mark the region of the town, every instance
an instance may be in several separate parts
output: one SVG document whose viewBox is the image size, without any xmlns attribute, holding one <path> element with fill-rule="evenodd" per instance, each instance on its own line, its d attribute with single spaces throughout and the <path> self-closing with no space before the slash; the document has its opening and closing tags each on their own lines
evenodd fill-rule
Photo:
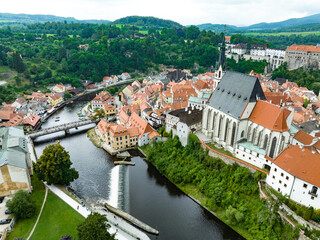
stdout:
<svg viewBox="0 0 320 240">
<path fill-rule="evenodd" d="M 51 235 L 63 240 L 84 239 L 86 234 L 96 234 L 100 223 L 103 237 L 96 239 L 131 239 L 170 238 L 180 230 L 171 235 L 163 232 L 163 225 L 154 220 L 153 209 L 163 212 L 170 211 L 172 219 L 179 215 L 194 224 L 193 211 L 206 212 L 211 225 L 218 217 L 222 223 L 215 231 L 225 228 L 223 234 L 229 231 L 232 239 L 317 239 L 320 235 L 320 179 L 320 88 L 312 77 L 319 77 L 320 63 L 320 45 L 292 43 L 283 50 L 257 38 L 236 41 L 238 33 L 233 34 L 226 31 L 217 34 L 190 26 L 184 29 L 187 37 L 174 38 L 169 27 L 142 33 L 130 25 L 110 37 L 117 27 L 107 27 L 109 36 L 84 37 L 89 28 L 84 28 L 80 36 L 60 36 L 64 45 L 72 47 L 58 53 L 58 68 L 51 59 L 51 67 L 42 73 L 28 57 L 18 51 L 2 51 L 0 57 L 14 62 L 4 67 L 9 75 L 17 72 L 17 76 L 12 77 L 0 84 L 3 97 L 0 109 L 0 239 L 44 239 L 42 230 L 51 232 L 46 222 L 49 218 L 61 219 L 62 224 L 71 226 Z M 214 39 L 209 45 L 215 45 L 192 64 L 193 68 L 183 68 L 184 54 L 153 54 L 154 59 L 161 58 L 166 64 L 158 63 L 143 70 L 146 59 L 137 56 L 136 45 L 129 51 L 118 50 L 133 41 L 160 48 L 174 41 L 173 48 L 180 53 L 188 47 L 195 48 L 198 40 L 202 43 Z M 108 71 L 97 72 L 103 56 L 93 54 L 94 50 L 103 52 L 107 48 L 122 52 L 131 67 L 117 59 L 108 61 Z M 38 34 L 36 39 L 40 42 L 50 38 L 45 47 L 62 47 L 52 36 Z M 178 207 L 181 202 L 162 203 L 169 199 L 183 197 L 193 202 Z M 19 81 L 27 81 L 30 76 L 30 89 L 24 90 Z M 19 72 L 23 62 L 31 66 L 28 70 Z M 159 197 L 164 188 L 168 198 Z M 52 213 L 55 206 L 65 210 Z M 245 70 L 237 71 L 236 66 L 245 66 Z M 209 57 L 210 63 L 198 64 Z M 146 195 L 153 195 L 152 200 L 146 201 Z M 306 76 L 303 81 L 295 78 L 302 75 Z M 137 196 L 134 201 L 128 196 L 133 194 Z M 199 37 L 188 37 L 196 32 Z M 147 181 L 139 179 L 145 174 Z M 117 45 L 123 39 L 124 46 Z M 190 211 L 185 210 L 185 206 L 190 206 Z M 149 190 L 158 187 L 157 192 Z"/>
</svg>

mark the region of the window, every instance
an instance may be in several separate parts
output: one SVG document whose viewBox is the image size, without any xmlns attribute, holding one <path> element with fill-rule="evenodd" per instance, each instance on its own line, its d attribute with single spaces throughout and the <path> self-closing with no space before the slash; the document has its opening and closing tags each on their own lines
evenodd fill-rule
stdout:
<svg viewBox="0 0 320 240">
<path fill-rule="evenodd" d="M 307 184 L 303 184 L 303 187 L 306 188 L 307 188 Z"/>
<path fill-rule="evenodd" d="M 280 179 L 279 181 L 280 185 L 282 182 Z"/>
<path fill-rule="evenodd" d="M 278 188 L 278 192 L 280 192 L 280 188 Z"/>
<path fill-rule="evenodd" d="M 290 177 L 286 176 L 286 180 L 289 180 L 289 178 Z"/>
<path fill-rule="evenodd" d="M 275 176 L 273 174 L 272 178 L 275 179 Z"/>
<path fill-rule="evenodd" d="M 314 200 L 314 197 L 312 195 L 311 200 Z"/>
<path fill-rule="evenodd" d="M 274 171 L 277 172 L 277 168 L 275 168 Z"/>
<path fill-rule="evenodd" d="M 287 184 L 284 184 L 284 187 L 287 187 Z"/>
<path fill-rule="evenodd" d="M 281 177 L 285 176 L 283 175 L 285 174 L 281 173 Z"/>
</svg>

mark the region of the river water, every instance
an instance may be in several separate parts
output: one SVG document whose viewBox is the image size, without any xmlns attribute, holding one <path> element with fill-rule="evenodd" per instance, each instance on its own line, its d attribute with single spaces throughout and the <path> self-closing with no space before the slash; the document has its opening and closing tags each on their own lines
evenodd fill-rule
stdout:
<svg viewBox="0 0 320 240">
<path fill-rule="evenodd" d="M 37 138 L 34 142 L 37 155 L 40 156 L 45 146 L 59 140 L 61 144 L 70 154 L 73 166 L 79 173 L 79 178 L 72 183 L 75 192 L 89 204 L 95 205 L 102 201 L 106 201 L 139 219 L 152 227 L 156 228 L 160 232 L 159 236 L 148 235 L 151 239 L 172 240 L 212 240 L 226 239 L 235 240 L 243 238 L 229 227 L 213 215 L 193 201 L 164 177 L 150 164 L 139 157 L 132 158 L 132 161 L 136 163 L 135 167 L 129 166 L 113 166 L 112 157 L 103 150 L 95 147 L 88 138 L 86 132 L 76 133 L 81 130 L 88 129 L 88 127 L 82 127 L 78 130 L 71 130 L 71 135 L 66 137 L 63 132 Z M 78 120 L 76 113 L 86 103 L 78 101 L 68 106 L 54 114 L 41 128 L 45 128 L 73 121 Z"/>
</svg>

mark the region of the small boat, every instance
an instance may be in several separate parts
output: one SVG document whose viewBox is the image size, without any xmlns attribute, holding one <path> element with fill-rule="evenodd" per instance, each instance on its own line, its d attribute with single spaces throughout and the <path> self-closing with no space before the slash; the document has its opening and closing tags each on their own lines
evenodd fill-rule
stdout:
<svg viewBox="0 0 320 240">
<path fill-rule="evenodd" d="M 59 122 L 61 120 L 59 119 L 55 119 L 55 122 Z"/>
</svg>

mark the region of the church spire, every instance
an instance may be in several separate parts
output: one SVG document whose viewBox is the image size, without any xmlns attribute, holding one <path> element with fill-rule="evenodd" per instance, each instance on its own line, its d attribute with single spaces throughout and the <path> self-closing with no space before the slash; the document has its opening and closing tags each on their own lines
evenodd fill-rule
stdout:
<svg viewBox="0 0 320 240">
<path fill-rule="evenodd" d="M 220 68 L 221 65 L 221 67 L 224 71 L 225 65 L 225 36 L 226 30 L 226 26 L 225 24 L 224 32 L 222 33 L 223 41 L 222 39 L 222 44 L 220 48 L 220 53 L 219 60 L 217 66 L 217 68 Z"/>
</svg>

